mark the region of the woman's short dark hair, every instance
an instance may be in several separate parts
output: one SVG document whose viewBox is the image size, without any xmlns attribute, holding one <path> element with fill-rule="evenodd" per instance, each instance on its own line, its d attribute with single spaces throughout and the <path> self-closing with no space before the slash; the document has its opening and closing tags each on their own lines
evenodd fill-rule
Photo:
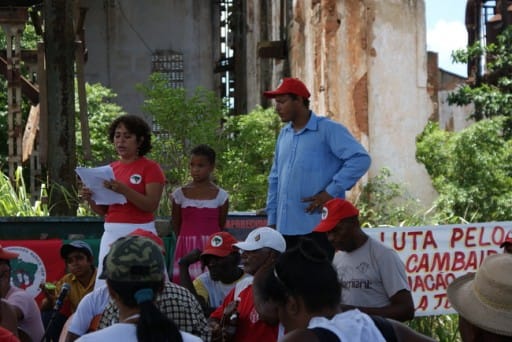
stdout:
<svg viewBox="0 0 512 342">
<path fill-rule="evenodd" d="M 210 164 L 215 165 L 216 159 L 216 153 L 213 148 L 205 144 L 201 144 L 193 148 L 191 152 L 191 155 L 199 156 L 203 156 L 206 157 Z"/>
<path fill-rule="evenodd" d="M 114 120 L 110 125 L 108 131 L 110 143 L 114 141 L 115 131 L 120 124 L 123 124 L 130 133 L 135 134 L 138 142 L 142 140 L 142 141 L 138 149 L 138 155 L 142 156 L 146 155 L 150 151 L 152 147 L 151 142 L 151 130 L 149 126 L 146 121 L 142 118 L 138 116 L 134 115 L 122 115 Z"/>
<path fill-rule="evenodd" d="M 263 287 L 260 292 L 264 298 L 270 299 L 278 303 L 285 303 L 288 296 L 300 297 L 303 300 L 307 310 L 313 312 L 328 307 L 337 307 L 341 301 L 341 286 L 338 280 L 337 272 L 328 258 L 326 254 L 318 245 L 315 241 L 307 238 L 301 238 L 296 246 L 282 254 L 278 259 L 273 270 L 266 273 Z"/>
<path fill-rule="evenodd" d="M 174 322 L 161 313 L 159 309 L 155 306 L 154 302 L 156 294 L 162 290 L 163 282 L 124 282 L 107 279 L 108 286 L 116 293 L 123 304 L 128 307 L 133 308 L 139 307 L 140 315 L 137 325 L 137 337 L 138 341 L 160 341 L 158 342 L 177 341 L 182 342 L 183 340 L 180 331 Z M 153 299 L 138 302 L 135 294 L 141 290 L 147 291 L 149 288 L 153 294 Z"/>
</svg>

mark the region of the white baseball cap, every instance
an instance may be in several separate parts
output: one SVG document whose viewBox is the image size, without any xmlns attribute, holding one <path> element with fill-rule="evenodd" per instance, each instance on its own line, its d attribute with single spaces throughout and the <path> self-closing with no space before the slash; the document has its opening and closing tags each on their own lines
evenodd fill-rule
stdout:
<svg viewBox="0 0 512 342">
<path fill-rule="evenodd" d="M 252 251 L 260 249 L 265 247 L 273 249 L 281 253 L 285 252 L 286 248 L 286 243 L 284 237 L 275 229 L 268 227 L 261 227 L 257 228 L 250 232 L 245 241 L 232 244 L 236 247 L 242 250 L 248 251 Z"/>
</svg>

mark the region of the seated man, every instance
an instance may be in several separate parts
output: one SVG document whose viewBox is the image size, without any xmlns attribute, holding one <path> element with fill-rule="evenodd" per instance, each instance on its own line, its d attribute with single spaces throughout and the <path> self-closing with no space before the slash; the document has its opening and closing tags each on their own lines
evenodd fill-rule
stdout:
<svg viewBox="0 0 512 342">
<path fill-rule="evenodd" d="M 11 271 L 10 260 L 18 258 L 18 253 L 9 252 L 0 246 L 0 298 L 4 299 L 9 304 L 14 308 L 17 321 L 18 327 L 24 334 L 27 334 L 32 341 L 41 341 L 44 334 L 44 329 L 38 305 L 32 296 L 24 290 L 11 286 Z"/>
<path fill-rule="evenodd" d="M 278 327 L 262 320 L 255 308 L 252 284 L 253 276 L 258 272 L 266 268 L 272 268 L 278 256 L 286 250 L 286 243 L 284 238 L 277 230 L 267 227 L 261 227 L 252 231 L 243 242 L 236 243 L 234 246 L 241 250 L 242 264 L 245 272 L 251 275 L 242 281 L 237 282 L 236 286 L 230 291 L 222 303 L 210 316 L 209 324 L 212 331 L 212 341 L 218 341 L 251 342 L 276 341 L 278 336 Z"/>
<path fill-rule="evenodd" d="M 41 309 L 43 322 L 47 330 L 46 336 L 56 341 L 68 316 L 73 313 L 84 296 L 93 290 L 96 277 L 96 269 L 92 249 L 86 242 L 80 240 L 76 240 L 62 246 L 60 250 L 60 254 L 65 263 L 69 273 L 65 274 L 53 287 L 49 288 L 47 283 L 42 287 L 45 297 L 41 305 Z M 61 292 L 66 283 L 70 290 L 59 305 L 58 312 L 54 312 L 57 297 Z"/>
<path fill-rule="evenodd" d="M 286 342 L 306 341 L 310 342 L 323 341 L 376 341 L 433 342 L 433 339 L 418 333 L 404 324 L 394 320 L 365 314 L 356 309 L 346 311 L 342 311 L 339 305 L 342 291 L 341 286 L 337 279 L 337 273 L 326 253 L 312 239 L 301 238 L 294 247 L 288 250 L 279 257 L 274 267 L 258 273 L 254 281 L 254 299 L 256 307 L 262 318 L 272 322 L 281 322 L 286 333 L 278 341 Z"/>
<path fill-rule="evenodd" d="M 206 246 L 202 253 L 197 248 L 180 259 L 178 263 L 180 267 L 180 277 L 181 285 L 188 289 L 191 293 L 195 295 L 207 316 L 222 303 L 225 297 L 238 281 L 248 276 L 240 267 L 240 252 L 232 245 L 238 242 L 233 236 L 226 232 L 220 232 L 211 235 L 208 239 Z M 192 282 L 188 270 L 188 266 L 200 260 L 202 265 L 207 267 L 209 270 L 201 274 Z"/>
<path fill-rule="evenodd" d="M 326 202 L 323 208 L 322 219 L 314 230 L 318 232 L 326 232 L 329 241 L 337 252 L 334 257 L 333 262 L 342 286 L 342 298 L 341 303 L 344 310 L 356 308 L 365 313 L 394 319 L 400 321 L 411 320 L 414 316 L 414 305 L 405 270 L 405 266 L 395 251 L 369 236 L 361 229 L 358 218 L 359 212 L 351 203 L 343 199 L 336 198 Z"/>
<path fill-rule="evenodd" d="M 512 286 L 512 256 L 508 254 L 497 254 L 486 257 L 476 273 L 469 273 L 454 280 L 448 287 L 447 292 L 448 298 L 452 306 L 459 313 L 459 331 L 463 342 L 474 341 L 512 341 Z"/>
</svg>

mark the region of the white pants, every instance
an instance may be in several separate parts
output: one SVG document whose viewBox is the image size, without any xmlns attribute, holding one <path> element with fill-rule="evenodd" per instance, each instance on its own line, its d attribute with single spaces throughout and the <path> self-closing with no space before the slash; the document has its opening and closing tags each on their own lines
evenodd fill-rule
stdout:
<svg viewBox="0 0 512 342">
<path fill-rule="evenodd" d="M 140 223 L 135 224 L 129 223 L 104 223 L 104 232 L 101 239 L 100 244 L 98 259 L 98 267 L 97 276 L 94 288 L 96 289 L 100 287 L 105 284 L 105 280 L 99 278 L 102 272 L 103 268 L 103 260 L 107 253 L 109 252 L 111 244 L 120 238 L 128 235 L 135 230 L 139 228 L 149 231 L 157 235 L 157 233 L 154 220 L 151 222 L 142 224 Z"/>
</svg>

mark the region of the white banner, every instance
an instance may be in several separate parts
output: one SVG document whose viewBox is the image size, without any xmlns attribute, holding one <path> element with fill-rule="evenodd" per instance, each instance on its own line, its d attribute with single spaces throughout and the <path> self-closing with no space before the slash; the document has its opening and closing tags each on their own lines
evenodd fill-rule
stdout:
<svg viewBox="0 0 512 342">
<path fill-rule="evenodd" d="M 449 225 L 414 227 L 365 228 L 364 231 L 371 236 L 397 251 L 405 266 L 416 309 L 415 316 L 422 316 L 446 314 L 455 312 L 448 301 L 446 291 L 448 284 L 456 278 L 469 272 L 476 272 L 485 257 L 489 255 L 503 252 L 500 247 L 508 232 L 512 230 L 512 221 L 502 222 L 476 223 L 461 225 Z"/>
</svg>

